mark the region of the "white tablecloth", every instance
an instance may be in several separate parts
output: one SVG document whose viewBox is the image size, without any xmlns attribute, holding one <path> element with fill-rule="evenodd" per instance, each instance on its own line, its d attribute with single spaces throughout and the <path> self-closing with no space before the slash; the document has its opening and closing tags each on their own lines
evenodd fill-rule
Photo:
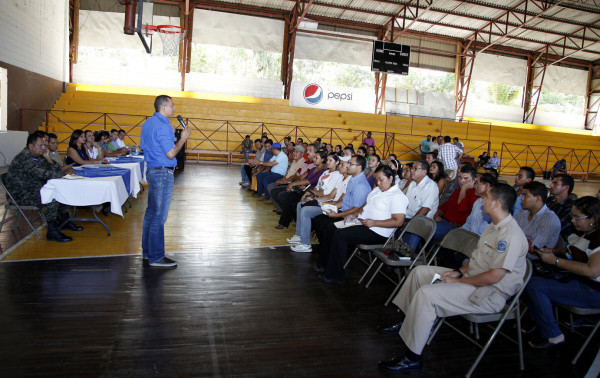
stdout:
<svg viewBox="0 0 600 378">
<path fill-rule="evenodd" d="M 99 205 L 106 202 L 111 202 L 111 212 L 123 216 L 122 207 L 129 195 L 127 192 L 121 176 L 106 177 L 86 178 L 74 180 L 62 179 L 54 179 L 50 180 L 44 185 L 40 191 L 42 204 L 45 204 L 55 200 L 60 203 L 71 206 L 86 206 Z"/>
<path fill-rule="evenodd" d="M 130 176 L 130 187 L 132 192 L 131 194 L 136 198 L 141 189 L 140 188 L 140 182 L 142 179 L 142 174 L 139 163 L 116 163 L 112 162 L 109 164 L 115 167 L 129 169 L 131 173 Z"/>
</svg>

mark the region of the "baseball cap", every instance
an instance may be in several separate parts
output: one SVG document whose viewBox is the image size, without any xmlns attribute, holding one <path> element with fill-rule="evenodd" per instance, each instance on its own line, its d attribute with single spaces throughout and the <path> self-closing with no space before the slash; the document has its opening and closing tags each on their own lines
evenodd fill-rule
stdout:
<svg viewBox="0 0 600 378">
<path fill-rule="evenodd" d="M 273 144 L 272 147 L 273 148 L 277 149 L 281 149 L 281 144 L 277 142 Z"/>
</svg>

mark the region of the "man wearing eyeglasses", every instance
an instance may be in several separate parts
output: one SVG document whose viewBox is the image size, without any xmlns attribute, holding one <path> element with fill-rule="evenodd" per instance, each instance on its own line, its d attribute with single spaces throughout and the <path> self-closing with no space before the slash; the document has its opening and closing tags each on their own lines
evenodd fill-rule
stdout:
<svg viewBox="0 0 600 378">
<path fill-rule="evenodd" d="M 406 219 L 405 224 L 408 224 L 411 219 L 416 216 L 421 215 L 433 218 L 438 209 L 439 201 L 439 191 L 437 183 L 430 179 L 427 174 L 430 165 L 426 162 L 421 160 L 414 163 L 411 172 L 412 181 L 409 186 L 406 195 L 408 197 L 409 203 L 406 213 Z M 405 233 L 402 239 L 416 251 L 421 237 L 415 234 L 409 233 Z"/>
</svg>

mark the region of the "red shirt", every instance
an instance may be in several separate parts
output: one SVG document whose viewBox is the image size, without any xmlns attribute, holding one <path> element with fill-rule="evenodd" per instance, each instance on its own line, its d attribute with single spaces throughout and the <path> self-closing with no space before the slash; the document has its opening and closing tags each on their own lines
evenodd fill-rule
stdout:
<svg viewBox="0 0 600 378">
<path fill-rule="evenodd" d="M 475 194 L 474 188 L 467 190 L 466 194 L 462 201 L 457 204 L 461 189 L 460 187 L 453 192 L 448 200 L 438 208 L 444 212 L 443 218 L 450 222 L 458 224 L 462 226 L 466 221 L 471 212 L 473 204 L 478 198 Z"/>
</svg>

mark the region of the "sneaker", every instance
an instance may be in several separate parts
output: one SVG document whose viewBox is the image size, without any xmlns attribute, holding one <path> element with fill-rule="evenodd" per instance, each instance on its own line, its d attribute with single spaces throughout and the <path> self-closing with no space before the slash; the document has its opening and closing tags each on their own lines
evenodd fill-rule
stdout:
<svg viewBox="0 0 600 378">
<path fill-rule="evenodd" d="M 290 247 L 293 252 L 299 252 L 303 253 L 308 252 L 312 252 L 312 248 L 310 244 L 296 244 Z"/>
<path fill-rule="evenodd" d="M 173 260 L 166 257 L 163 257 L 162 259 L 150 264 L 149 265 L 153 267 L 166 268 L 176 268 L 177 266 L 177 262 Z"/>
<path fill-rule="evenodd" d="M 295 235 L 291 237 L 286 239 L 287 242 L 291 244 L 298 244 L 302 241 L 301 240 L 300 236 L 296 235 Z"/>
</svg>

